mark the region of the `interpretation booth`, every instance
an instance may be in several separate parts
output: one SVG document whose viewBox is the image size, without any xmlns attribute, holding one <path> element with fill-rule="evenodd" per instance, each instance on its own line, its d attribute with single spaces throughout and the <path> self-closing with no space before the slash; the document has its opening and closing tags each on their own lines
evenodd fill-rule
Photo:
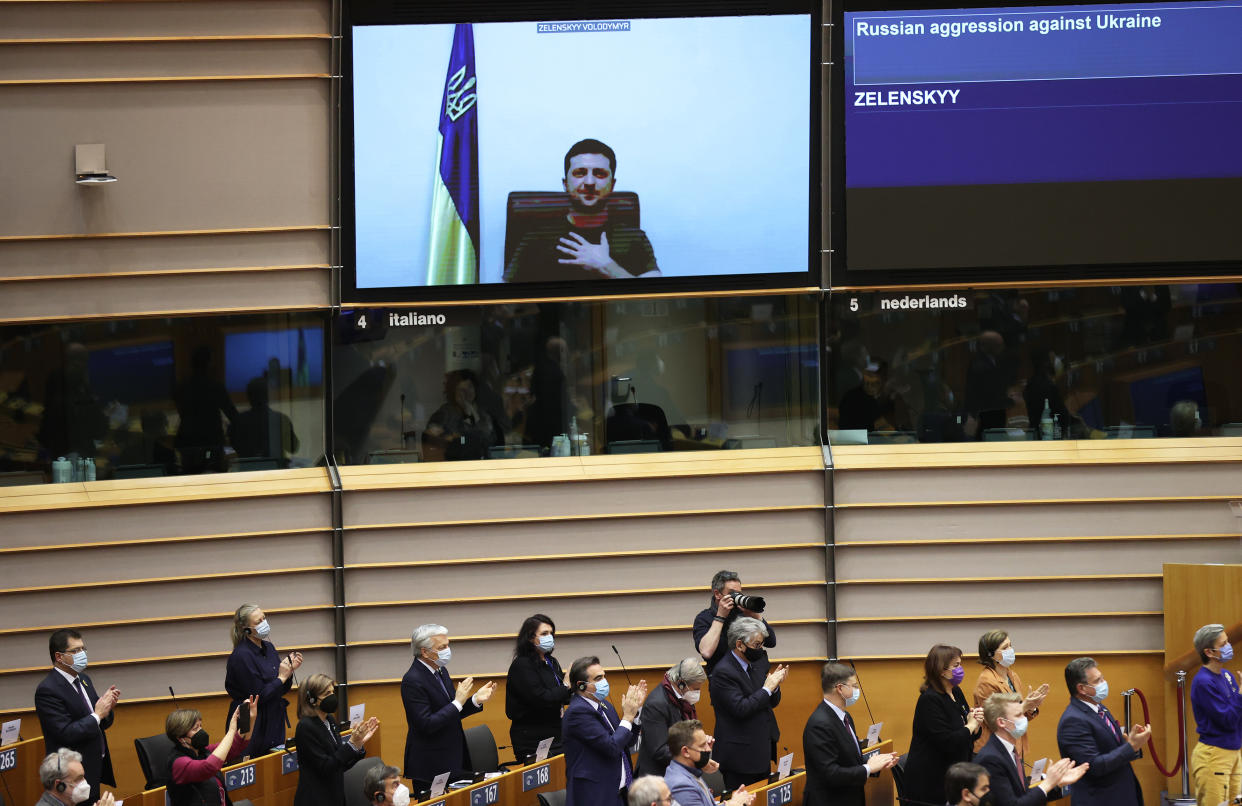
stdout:
<svg viewBox="0 0 1242 806">
<path fill-rule="evenodd" d="M 279 658 L 302 654 L 285 699 L 291 739 L 303 685 L 316 673 L 336 681 L 341 723 L 359 709 L 381 721 L 365 755 L 406 771 L 406 675 L 420 624 L 447 628 L 452 683 L 498 684 L 482 711 L 467 717 L 466 783 L 426 802 L 468 805 L 558 803 L 568 783 L 564 754 L 520 765 L 505 702 L 524 618 L 554 621 L 555 663 L 598 657 L 616 705 L 640 679 L 658 695 L 668 669 L 705 654 L 691 627 L 719 615 L 712 577 L 724 568 L 762 605 L 770 664 L 785 664 L 768 781 L 756 771 L 757 804 L 800 803 L 817 785 L 802 733 L 822 700 L 825 662 L 852 664 L 861 694 L 849 707 L 863 753 L 902 757 L 863 786 L 867 804 L 899 804 L 929 649 L 944 643 L 961 656 L 965 699 L 997 661 L 977 649 L 989 634 L 1009 641 L 1024 686 L 1049 692 L 1031 715 L 1024 764 L 1058 760 L 1067 663 L 1088 655 L 1113 686 L 1107 709 L 1131 725 L 1151 721 L 1152 741 L 1131 764 L 1147 804 L 1193 800 L 1188 760 L 1199 739 L 1188 690 L 1202 663 L 1192 639 L 1201 626 L 1222 624 L 1231 646 L 1242 641 L 1242 109 L 1242 6 L 1218 3 L 970 3 L 921 0 L 81 0 L 0 2 L 0 654 L 0 805 L 31 806 L 44 792 L 37 768 L 47 752 L 33 694 L 52 671 L 48 638 L 60 628 L 80 631 L 94 687 L 121 691 L 106 738 L 118 802 L 161 806 L 137 751 L 176 707 L 198 709 L 213 736 L 227 726 L 226 665 L 245 637 L 237 608 L 258 605 Z M 260 806 L 291 806 L 300 777 L 295 746 L 226 767 L 230 798 Z M 694 711 L 719 748 L 735 741 L 708 678 Z M 361 765 L 346 778 L 345 806 L 362 806 Z"/>
</svg>

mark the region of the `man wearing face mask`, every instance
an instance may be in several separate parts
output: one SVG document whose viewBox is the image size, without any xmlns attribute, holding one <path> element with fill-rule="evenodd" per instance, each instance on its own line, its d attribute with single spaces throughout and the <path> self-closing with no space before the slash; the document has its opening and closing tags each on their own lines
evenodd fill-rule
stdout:
<svg viewBox="0 0 1242 806">
<path fill-rule="evenodd" d="M 731 789 L 766 778 L 776 757 L 776 743 L 779 737 L 779 729 L 773 709 L 780 701 L 780 685 L 788 671 L 788 666 L 779 666 L 772 671 L 763 644 L 768 633 L 763 623 L 753 618 L 741 617 L 732 622 L 727 635 L 728 646 L 733 649 L 716 667 L 710 677 L 709 695 L 715 711 L 717 740 L 714 746 L 714 754 L 721 767 L 726 786 Z"/>
<path fill-rule="evenodd" d="M 1072 660 L 1066 667 L 1065 678 L 1071 699 L 1058 724 L 1057 739 L 1061 754 L 1080 764 L 1089 763 L 1090 767 L 1079 783 L 1073 787 L 1073 806 L 1142 806 L 1142 795 L 1138 781 L 1130 765 L 1140 749 L 1150 740 L 1150 725 L 1135 725 L 1127 734 L 1103 704 L 1109 693 L 1108 684 L 1094 660 L 1088 656 Z"/>
<path fill-rule="evenodd" d="M 675 724 L 669 729 L 667 744 L 672 757 L 664 778 L 673 799 L 681 806 L 714 806 L 715 800 L 702 775 L 711 763 L 711 741 L 698 720 L 685 720 Z M 749 806 L 757 796 L 742 786 L 735 791 L 730 799 L 724 802 L 729 806 Z"/>
<path fill-rule="evenodd" d="M 970 762 L 957 762 L 950 766 L 945 776 L 946 803 L 952 806 L 991 806 L 993 800 L 990 790 L 989 774 L 983 766 Z"/>
<path fill-rule="evenodd" d="M 116 785 L 105 732 L 114 722 L 114 708 L 120 696 L 119 690 L 113 685 L 100 697 L 86 672 L 88 658 L 85 644 L 80 633 L 71 629 L 61 629 L 52 633 L 49 639 L 49 653 L 54 668 L 38 686 L 35 693 L 35 705 L 46 747 L 71 749 L 82 755 L 81 763 L 90 787 L 89 797 L 84 802 L 88 806 L 100 798 L 100 784 Z"/>
<path fill-rule="evenodd" d="M 643 740 L 639 748 L 636 775 L 663 775 L 671 758 L 667 740 L 669 728 L 678 722 L 697 719 L 696 705 L 700 699 L 702 686 L 707 680 L 701 660 L 697 657 L 687 657 L 667 671 L 661 684 L 649 694 L 642 708 Z"/>
<path fill-rule="evenodd" d="M 846 709 L 856 703 L 861 694 L 856 673 L 851 667 L 836 663 L 826 663 L 821 672 L 822 700 L 807 722 L 803 736 L 803 745 L 806 761 L 806 785 L 804 793 L 804 806 L 863 806 L 866 801 L 864 787 L 868 777 L 894 766 L 898 760 L 897 754 L 876 754 L 864 762 L 854 722 Z"/>
<path fill-rule="evenodd" d="M 170 806 L 226 806 L 229 802 L 222 770 L 226 763 L 239 759 L 249 748 L 247 735 L 238 732 L 238 721 L 242 707 L 257 708 L 260 698 L 253 696 L 231 714 L 224 737 L 217 743 L 212 744 L 208 732 L 203 728 L 201 714 L 194 709 L 177 709 L 166 718 L 165 733 L 173 745 L 169 755 L 166 779 L 170 782 L 167 787 L 167 795 Z"/>
<path fill-rule="evenodd" d="M 379 764 L 368 769 L 363 778 L 362 791 L 368 802 L 374 806 L 410 806 L 410 790 L 401 781 L 400 769 L 384 764 Z"/>
<path fill-rule="evenodd" d="M 569 682 L 575 693 L 564 713 L 562 733 L 564 746 L 567 806 L 624 806 L 633 776 L 630 756 L 640 731 L 636 722 L 647 691 L 645 680 L 630 686 L 623 698 L 620 717 L 608 699 L 610 686 L 598 657 L 589 656 L 576 659 L 569 670 Z"/>
<path fill-rule="evenodd" d="M 1047 801 L 1056 800 L 1065 794 L 1061 787 L 1067 787 L 1082 778 L 1089 768 L 1088 764 L 1075 765 L 1071 759 L 1062 758 L 1047 767 L 1043 780 L 1029 789 L 1024 759 L 1020 751 L 1019 739 L 1027 732 L 1028 717 L 1023 714 L 1023 697 L 1015 692 L 1002 692 L 990 696 L 984 703 L 984 719 L 991 732 L 989 740 L 975 757 L 974 762 L 984 767 L 989 772 L 993 802 L 1001 806 L 1039 806 Z"/>
<path fill-rule="evenodd" d="M 423 624 L 413 631 L 411 643 L 415 659 L 402 679 L 401 692 L 408 727 L 404 760 L 405 776 L 420 785 L 429 785 L 437 775 L 448 771 L 453 779 L 471 775 L 466 767 L 467 751 L 462 719 L 481 711 L 496 689 L 495 681 L 484 683 L 476 692 L 473 677 L 467 677 L 454 687 L 446 668 L 452 657 L 447 628 L 437 624 Z"/>
<path fill-rule="evenodd" d="M 1203 665 L 1192 680 L 1190 697 L 1199 740 L 1191 753 L 1189 762 L 1198 804 L 1212 806 L 1237 798 L 1242 782 L 1242 695 L 1239 691 L 1239 682 L 1226 666 L 1233 658 L 1233 649 L 1223 624 L 1208 624 L 1196 631 L 1192 641 Z"/>
<path fill-rule="evenodd" d="M 81 753 L 62 747 L 56 752 L 45 757 L 39 768 L 40 779 L 44 790 L 36 806 L 78 806 L 90 798 L 91 787 L 85 776 Z M 98 800 L 99 806 L 113 806 L 114 802 L 112 794 L 106 792 Z"/>
</svg>

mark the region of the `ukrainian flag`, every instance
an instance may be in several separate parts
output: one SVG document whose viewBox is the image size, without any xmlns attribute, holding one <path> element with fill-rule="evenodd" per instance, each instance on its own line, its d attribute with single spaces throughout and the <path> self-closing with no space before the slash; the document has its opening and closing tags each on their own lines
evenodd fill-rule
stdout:
<svg viewBox="0 0 1242 806">
<path fill-rule="evenodd" d="M 479 245 L 478 134 L 477 99 L 472 24 L 456 24 L 439 118 L 438 170 L 432 196 L 427 285 L 454 285 L 478 283 Z"/>
</svg>

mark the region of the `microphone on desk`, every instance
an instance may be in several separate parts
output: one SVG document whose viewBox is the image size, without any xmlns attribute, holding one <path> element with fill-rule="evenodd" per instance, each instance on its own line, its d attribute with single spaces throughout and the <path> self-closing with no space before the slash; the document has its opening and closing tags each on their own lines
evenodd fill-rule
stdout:
<svg viewBox="0 0 1242 806">
<path fill-rule="evenodd" d="M 617 656 L 627 680 L 627 685 L 632 685 L 629 675 L 622 658 L 615 644 L 611 645 L 611 647 L 614 652 Z"/>
<path fill-rule="evenodd" d="M 856 679 L 858 679 L 860 693 L 861 695 L 868 713 L 870 724 L 875 724 L 876 720 L 875 720 L 871 711 L 869 705 L 861 680 L 858 676 L 856 667 L 853 661 L 847 661 L 854 671 Z"/>
<path fill-rule="evenodd" d="M 168 689 L 172 698 L 174 709 L 179 709 L 179 706 L 176 700 L 175 693 L 171 684 Z"/>
</svg>

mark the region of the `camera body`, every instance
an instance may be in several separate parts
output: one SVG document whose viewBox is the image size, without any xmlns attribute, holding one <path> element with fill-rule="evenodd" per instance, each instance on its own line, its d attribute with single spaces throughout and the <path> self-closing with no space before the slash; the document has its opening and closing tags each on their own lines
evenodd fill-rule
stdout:
<svg viewBox="0 0 1242 806">
<path fill-rule="evenodd" d="M 764 597 L 741 593 L 732 594 L 732 599 L 736 607 L 751 611 L 757 613 L 762 613 L 765 609 L 766 605 L 766 601 Z"/>
</svg>

